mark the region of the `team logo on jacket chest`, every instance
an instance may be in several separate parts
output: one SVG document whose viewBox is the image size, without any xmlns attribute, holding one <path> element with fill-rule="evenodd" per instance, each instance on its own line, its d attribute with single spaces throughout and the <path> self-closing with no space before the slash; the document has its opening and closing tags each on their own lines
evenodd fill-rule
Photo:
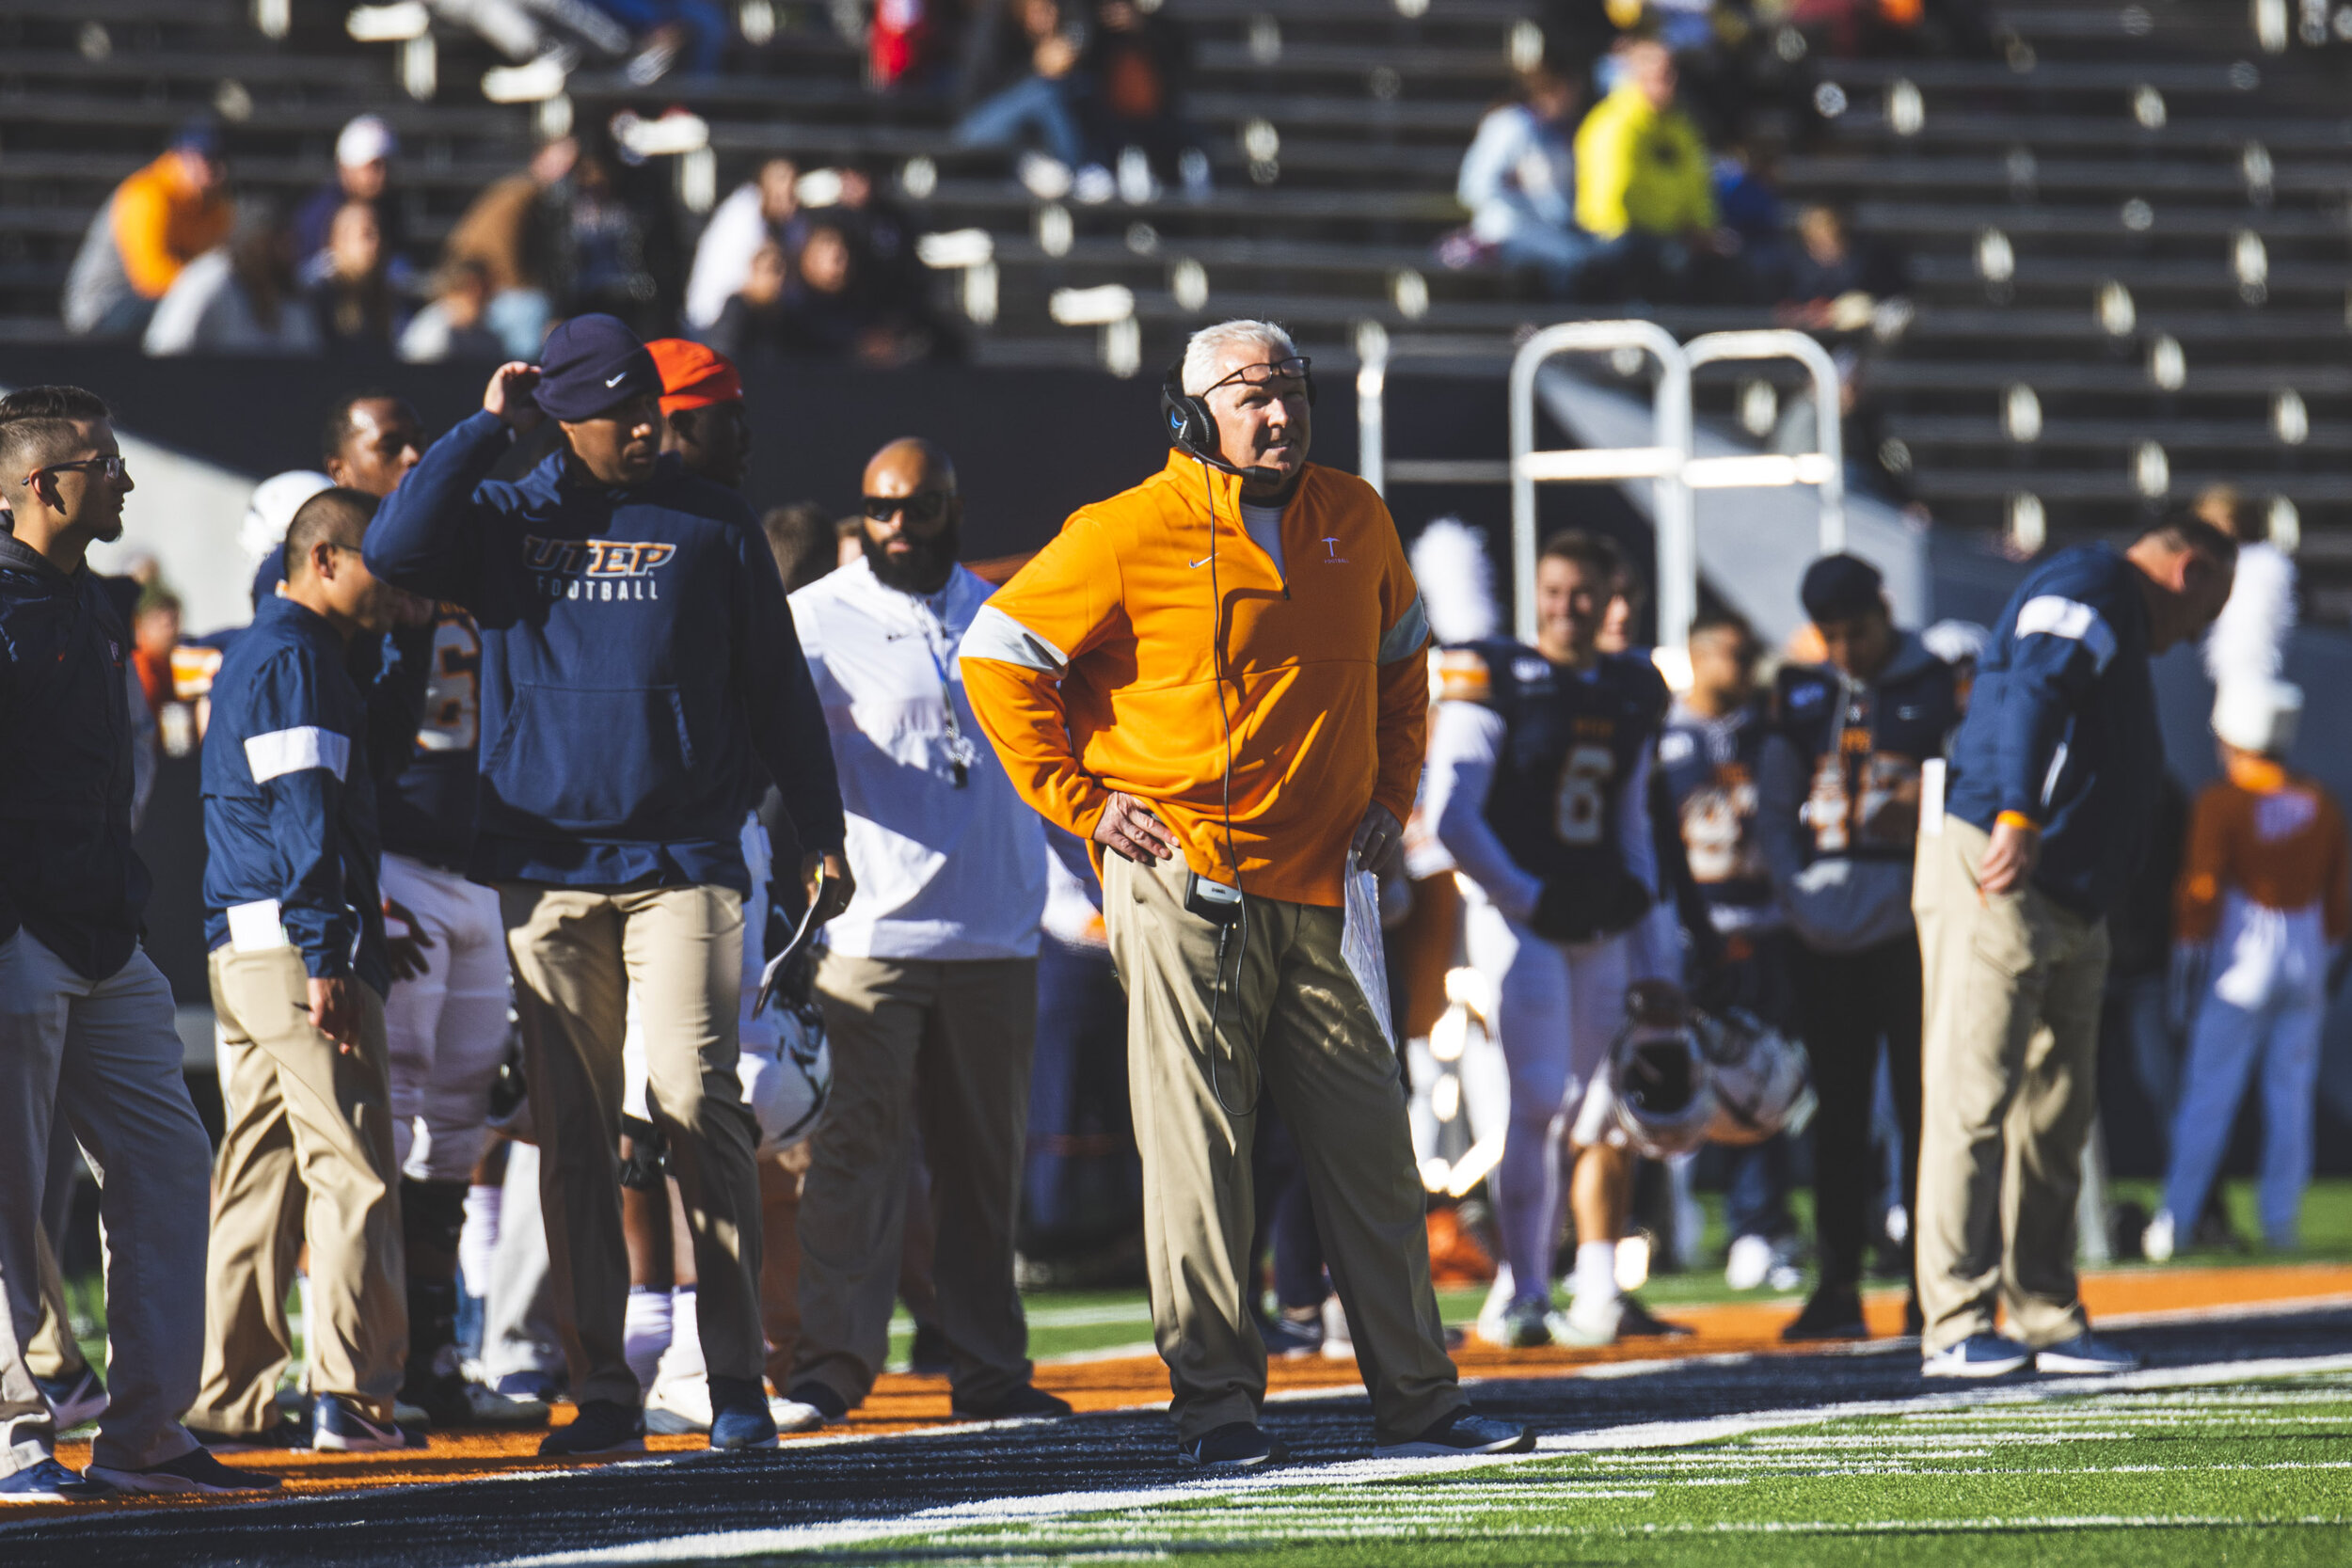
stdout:
<svg viewBox="0 0 2352 1568">
<path fill-rule="evenodd" d="M 552 538 L 524 535 L 524 560 L 541 593 L 546 598 L 599 601 L 659 599 L 657 572 L 676 554 L 677 546 L 669 543 Z"/>
</svg>

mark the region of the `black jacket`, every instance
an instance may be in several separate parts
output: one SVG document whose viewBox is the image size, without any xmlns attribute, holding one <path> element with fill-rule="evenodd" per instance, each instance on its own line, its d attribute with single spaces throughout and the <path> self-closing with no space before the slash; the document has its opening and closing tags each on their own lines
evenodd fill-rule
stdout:
<svg viewBox="0 0 2352 1568">
<path fill-rule="evenodd" d="M 130 690 L 125 669 L 130 641 L 101 580 L 86 565 L 69 576 L 11 536 L 0 533 L 0 941 L 24 928 L 86 978 L 101 980 L 118 972 L 137 948 L 151 879 L 132 847 L 134 772 Z"/>
</svg>

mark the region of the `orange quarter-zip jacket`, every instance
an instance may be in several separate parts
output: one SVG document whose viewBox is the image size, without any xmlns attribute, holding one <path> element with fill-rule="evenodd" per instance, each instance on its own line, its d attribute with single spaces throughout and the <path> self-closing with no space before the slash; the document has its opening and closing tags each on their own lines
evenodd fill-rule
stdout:
<svg viewBox="0 0 2352 1568">
<path fill-rule="evenodd" d="M 1425 746 L 1427 621 L 1392 520 L 1377 494 L 1359 478 L 1310 464 L 1281 518 L 1282 570 L 1243 528 L 1237 478 L 1173 451 L 1165 468 L 1138 486 L 1083 510 L 978 612 L 960 649 L 967 697 L 1018 790 L 1048 820 L 1089 841 L 1113 791 L 1142 799 L 1166 821 L 1194 872 L 1261 896 L 1327 907 L 1341 905 L 1346 853 L 1367 803 L 1377 801 L 1403 822 L 1411 805 Z"/>
</svg>

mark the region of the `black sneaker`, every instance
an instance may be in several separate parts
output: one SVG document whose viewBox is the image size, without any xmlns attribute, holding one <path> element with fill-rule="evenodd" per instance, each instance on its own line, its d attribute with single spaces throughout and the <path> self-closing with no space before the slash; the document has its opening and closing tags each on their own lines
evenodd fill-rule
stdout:
<svg viewBox="0 0 2352 1568">
<path fill-rule="evenodd" d="M 265 1450 L 308 1449 L 311 1448 L 311 1431 L 308 1422 L 280 1414 L 273 1427 L 257 1433 L 230 1433 L 204 1428 L 193 1423 L 183 1423 L 186 1431 L 207 1449 L 215 1453 Z"/>
<path fill-rule="evenodd" d="M 708 1378 L 712 1413 L 707 1444 L 712 1450 L 732 1450 L 758 1448 L 775 1448 L 778 1444 L 778 1428 L 770 1409 L 764 1386 L 759 1381 L 713 1375 Z"/>
<path fill-rule="evenodd" d="M 541 1457 L 575 1457 L 611 1453 L 644 1451 L 644 1426 L 641 1410 L 610 1401 L 589 1400 L 580 1404 L 572 1423 L 550 1431 L 536 1450 Z"/>
<path fill-rule="evenodd" d="M 1784 1327 L 1781 1337 L 1785 1342 L 1795 1342 L 1868 1338 L 1869 1333 L 1863 1316 L 1858 1291 L 1851 1287 L 1823 1286 L 1817 1290 L 1796 1319 Z"/>
<path fill-rule="evenodd" d="M 113 1496 L 113 1489 L 101 1481 L 87 1479 L 49 1456 L 0 1477 L 0 1505 L 33 1502 L 91 1501 Z"/>
<path fill-rule="evenodd" d="M 365 1452 L 394 1450 L 419 1445 L 394 1421 L 378 1419 L 366 1413 L 355 1400 L 329 1394 L 319 1394 L 313 1402 L 310 1447 L 317 1451 Z"/>
<path fill-rule="evenodd" d="M 86 1365 L 77 1377 L 61 1379 L 34 1378 L 50 1407 L 56 1431 L 62 1433 L 99 1418 L 108 1407 L 109 1398 L 106 1388 L 95 1370 Z"/>
<path fill-rule="evenodd" d="M 918 1375 L 946 1375 L 953 1369 L 953 1353 L 944 1330 L 934 1323 L 917 1323 L 912 1338 L 909 1371 Z"/>
<path fill-rule="evenodd" d="M 1252 1422 L 1237 1421 L 1216 1428 L 1189 1444 L 1180 1445 L 1179 1459 L 1184 1465 L 1199 1468 L 1245 1469 L 1281 1464 L 1288 1459 L 1287 1448 Z"/>
<path fill-rule="evenodd" d="M 1678 1338 L 1692 1337 L 1695 1331 L 1688 1325 L 1656 1318 L 1638 1298 L 1629 1293 L 1620 1297 L 1621 1309 L 1617 1329 L 1617 1338 Z"/>
<path fill-rule="evenodd" d="M 85 1473 L 87 1478 L 124 1493 L 153 1495 L 221 1495 L 278 1490 L 282 1484 L 278 1478 L 255 1471 L 233 1468 L 223 1464 L 202 1446 L 174 1460 L 141 1469 L 120 1469 L 91 1465 Z"/>
<path fill-rule="evenodd" d="M 1320 1311 L 1311 1318 L 1295 1319 L 1283 1312 L 1259 1324 L 1262 1341 L 1269 1359 L 1310 1359 L 1321 1354 L 1325 1338 Z"/>
<path fill-rule="evenodd" d="M 1532 1429 L 1484 1417 L 1466 1409 L 1455 1412 L 1407 1442 L 1375 1446 L 1375 1458 L 1386 1459 L 1469 1454 L 1530 1452 L 1537 1441 Z"/>
<path fill-rule="evenodd" d="M 968 1405 L 958 1400 L 951 1404 L 952 1413 L 956 1419 L 986 1421 L 1019 1419 L 1052 1419 L 1073 1415 L 1073 1407 L 1066 1401 L 1030 1385 L 1023 1385 L 985 1407 Z"/>
<path fill-rule="evenodd" d="M 479 1428 L 497 1430 L 525 1430 L 545 1427 L 548 1422 L 548 1408 L 543 1401 L 504 1396 L 454 1371 L 411 1381 L 402 1389 L 401 1400 L 423 1410 L 435 1429 Z"/>
<path fill-rule="evenodd" d="M 814 1380 L 808 1380 L 792 1387 L 787 1397 L 790 1401 L 816 1410 L 828 1425 L 844 1420 L 849 1409 L 848 1401 L 829 1386 Z"/>
<path fill-rule="evenodd" d="M 1925 1326 L 1924 1312 L 1918 1297 L 1915 1291 L 1907 1296 L 1905 1307 L 1904 1333 L 1907 1337 L 1917 1338 L 1923 1335 Z"/>
</svg>

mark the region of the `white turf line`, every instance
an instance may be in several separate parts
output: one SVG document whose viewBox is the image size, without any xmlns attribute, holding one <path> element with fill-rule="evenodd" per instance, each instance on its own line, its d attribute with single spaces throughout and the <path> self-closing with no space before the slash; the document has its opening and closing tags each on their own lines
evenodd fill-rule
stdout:
<svg viewBox="0 0 2352 1568">
<path fill-rule="evenodd" d="M 1515 1463 L 1559 1453 L 1685 1447 L 1724 1441 L 1762 1432 L 1855 1418 L 2010 1404 L 2023 1405 L 2108 1391 L 2201 1387 L 2352 1370 L 2352 1354 L 2155 1369 L 2111 1376 L 2057 1379 L 2036 1385 L 1966 1388 L 1913 1397 L 1691 1419 L 1648 1422 L 1544 1437 L 1534 1454 L 1345 1462 L 1328 1465 L 1154 1486 L 982 1500 L 921 1510 L 896 1516 L 771 1528 L 703 1532 L 614 1547 L 506 1560 L 499 1568 L 549 1568 L 739 1557 L 834 1548 L 961 1527 L 1014 1524 L 1284 1490 L 1342 1487 Z M 2021 1521 L 2038 1527 L 2181 1523 L 2240 1524 L 2243 1520 L 2153 1519 Z M 1755 1534 L 1803 1529 L 1805 1526 L 1756 1525 Z M 1851 1527 L 1887 1529 L 1918 1528 L 1904 1521 Z M 1987 1528 L 1983 1526 L 1944 1524 L 1943 1528 Z"/>
</svg>

